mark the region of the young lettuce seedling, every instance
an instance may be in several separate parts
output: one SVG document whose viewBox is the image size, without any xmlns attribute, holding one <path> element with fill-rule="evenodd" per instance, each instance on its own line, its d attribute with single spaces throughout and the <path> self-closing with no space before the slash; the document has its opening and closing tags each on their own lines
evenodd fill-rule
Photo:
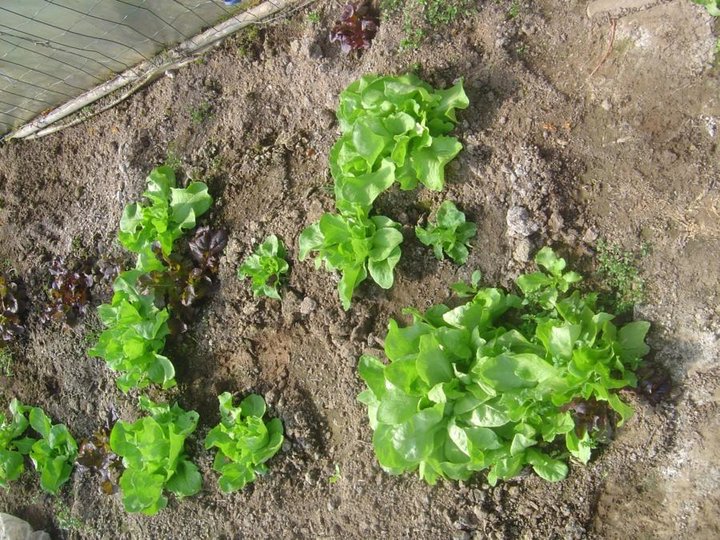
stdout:
<svg viewBox="0 0 720 540">
<path fill-rule="evenodd" d="M 153 383 L 169 388 L 175 385 L 175 370 L 169 359 L 161 354 L 167 336 L 170 332 L 168 324 L 169 316 L 168 310 L 156 308 L 153 294 L 142 295 L 138 290 L 138 278 L 143 274 L 139 269 L 120 273 L 113 286 L 114 294 L 110 305 L 101 305 L 98 309 L 100 318 L 107 329 L 101 333 L 97 344 L 88 351 L 89 356 L 103 358 L 111 369 L 122 373 L 116 384 L 124 393 L 133 388 L 143 388 Z"/>
<path fill-rule="evenodd" d="M 254 254 L 250 255 L 243 263 L 238 270 L 238 276 L 242 278 L 251 277 L 254 296 L 266 296 L 277 300 L 281 299 L 278 289 L 282 275 L 288 273 L 289 267 L 286 258 L 286 251 L 284 245 L 275 235 L 270 235 L 263 243 L 259 245 Z"/>
<path fill-rule="evenodd" d="M 77 455 L 77 444 L 65 425 L 52 423 L 50 419 L 41 408 L 22 405 L 16 398 L 10 403 L 11 419 L 7 421 L 4 415 L 0 413 L 0 487 L 7 487 L 7 482 L 17 479 L 24 470 L 24 456 L 28 454 L 40 476 L 41 489 L 54 495 L 69 478 Z M 28 436 L 23 436 L 30 427 L 42 437 L 38 439 Z"/>
<path fill-rule="evenodd" d="M 243 399 L 238 407 L 233 407 L 231 393 L 225 392 L 218 397 L 220 406 L 221 422 L 210 431 L 205 441 L 205 448 L 219 448 L 214 461 L 213 469 L 221 474 L 219 484 L 222 491 L 229 492 L 241 489 L 249 483 L 254 482 L 258 474 L 266 474 L 268 470 L 265 463 L 279 451 L 284 440 L 282 423 L 278 417 L 267 422 L 263 420 L 266 411 L 266 403 L 260 395 L 252 394 Z"/>
<path fill-rule="evenodd" d="M 379 17 L 377 11 L 368 0 L 357 0 L 357 1 L 346 4 L 338 21 L 337 20 L 330 33 L 330 42 L 339 42 L 343 53 L 348 54 L 352 51 L 358 51 L 369 48 L 377 32 L 379 24 Z"/>
<path fill-rule="evenodd" d="M 19 403 L 17 399 L 13 399 L 10 404 L 11 417 L 7 419 L 4 414 L 0 413 L 0 487 L 6 488 L 9 482 L 18 479 L 24 470 L 24 456 L 30 453 L 31 447 L 35 443 L 35 439 L 23 436 L 29 424 L 26 414 L 26 408 Z"/>
<path fill-rule="evenodd" d="M 41 488 L 50 493 L 55 494 L 59 489 L 69 478 L 73 468 L 78 449 L 77 443 L 64 424 L 53 424 L 43 410 L 37 407 L 23 407 L 28 413 L 30 425 L 42 438 L 33 443 L 29 455 L 35 467 L 41 476 L 40 481 Z"/>
<path fill-rule="evenodd" d="M 338 285 L 339 294 L 344 310 L 349 309 L 354 289 L 367 278 L 368 272 L 374 281 L 382 288 L 389 289 L 394 283 L 393 271 L 401 256 L 400 245 L 403 239 L 399 224 L 384 216 L 376 216 L 368 217 L 360 206 L 354 205 L 353 213 L 341 214 L 324 214 L 318 222 L 306 228 L 301 234 L 299 241 L 299 260 L 303 260 L 312 252 L 317 252 L 315 263 L 318 268 L 324 262 L 327 269 L 341 271 L 342 277 Z"/>
<path fill-rule="evenodd" d="M 141 512 L 147 515 L 153 515 L 166 506 L 168 501 L 163 494 L 164 489 L 170 491 L 180 498 L 193 495 L 201 489 L 202 479 L 197 467 L 186 458 L 184 446 L 186 438 L 195 431 L 199 415 L 194 411 L 185 411 L 177 405 L 157 404 L 143 396 L 140 399 L 140 408 L 150 414 L 132 423 L 117 421 L 110 434 L 110 446 L 113 452 L 122 457 L 125 469 L 119 481 L 125 509 L 129 512 Z"/>
<path fill-rule="evenodd" d="M 5 341 L 12 341 L 25 332 L 25 326 L 21 323 L 20 314 L 21 309 L 17 284 L 11 280 L 7 275 L 0 274 L 0 340 Z"/>
<path fill-rule="evenodd" d="M 186 231 L 195 227 L 197 218 L 206 212 L 212 204 L 212 198 L 208 193 L 207 186 L 201 182 L 192 182 L 185 188 L 177 188 L 174 170 L 166 165 L 152 170 L 147 179 L 148 187 L 143 194 L 150 203 L 148 207 L 138 203 L 130 204 L 124 209 L 120 224 L 119 240 L 126 249 L 138 254 L 137 268 L 146 271 L 162 269 L 161 263 L 153 252 L 152 248 L 155 241 L 159 243 L 163 256 L 168 257 L 172 251 L 174 241 Z"/>
<path fill-rule="evenodd" d="M 426 246 L 432 246 L 435 257 L 439 260 L 444 260 L 444 252 L 455 262 L 462 265 L 467 261 L 469 244 L 470 239 L 477 234 L 477 225 L 466 221 L 465 214 L 458 209 L 452 201 L 446 201 L 438 208 L 436 225 L 431 223 L 425 228 L 416 225 L 415 232 L 419 240 Z"/>
</svg>

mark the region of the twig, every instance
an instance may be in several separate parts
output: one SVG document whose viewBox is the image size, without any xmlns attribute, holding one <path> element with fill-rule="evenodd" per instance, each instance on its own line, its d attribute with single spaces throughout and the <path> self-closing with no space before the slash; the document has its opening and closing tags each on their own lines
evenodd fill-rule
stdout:
<svg viewBox="0 0 720 540">
<path fill-rule="evenodd" d="M 600 68 L 605 62 L 609 56 L 611 52 L 614 41 L 616 28 L 617 24 L 617 19 L 611 18 L 611 27 L 609 40 L 607 49 L 600 61 L 589 75 L 588 79 L 592 78 L 593 76 Z"/>
</svg>

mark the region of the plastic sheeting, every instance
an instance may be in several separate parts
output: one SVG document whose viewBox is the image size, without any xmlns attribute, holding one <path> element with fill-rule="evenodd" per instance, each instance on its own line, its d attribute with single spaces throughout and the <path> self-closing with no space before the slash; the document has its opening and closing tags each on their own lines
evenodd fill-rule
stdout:
<svg viewBox="0 0 720 540">
<path fill-rule="evenodd" d="M 0 136 L 26 123 L 42 112 L 57 106 L 108 80 L 142 61 L 151 59 L 164 50 L 186 40 L 243 10 L 243 2 L 231 9 L 218 0 L 3 0 L 0 4 Z"/>
</svg>

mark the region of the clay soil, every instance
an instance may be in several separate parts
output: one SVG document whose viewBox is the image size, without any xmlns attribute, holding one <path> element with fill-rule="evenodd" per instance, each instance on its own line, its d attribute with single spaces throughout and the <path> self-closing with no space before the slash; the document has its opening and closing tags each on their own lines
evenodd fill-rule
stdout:
<svg viewBox="0 0 720 540">
<path fill-rule="evenodd" d="M 13 142 L 0 146 L 0 257 L 26 285 L 30 299 L 39 304 L 49 283 L 48 264 L 53 256 L 123 254 L 115 239 L 123 205 L 140 198 L 148 171 L 171 157 L 183 175 L 207 181 L 216 203 L 202 222 L 227 229 L 229 238 L 216 289 L 187 334 L 169 343 L 168 355 L 177 365 L 178 388 L 163 396 L 200 413 L 200 425 L 187 450 L 204 475 L 204 488 L 198 496 L 171 503 L 155 518 L 124 513 L 120 495 L 102 496 L 97 476 L 77 471 L 56 498 L 41 493 L 36 475 L 28 474 L 0 494 L 0 508 L 59 538 L 423 538 L 720 538 L 720 365 L 718 361 L 720 326 L 719 90 L 713 19 L 688 0 L 632 2 L 539 1 L 518 3 L 517 17 L 508 16 L 509 2 L 482 2 L 477 13 L 430 34 L 418 51 L 399 51 L 403 25 L 396 18 L 384 21 L 370 51 L 345 57 L 326 37 L 340 6 L 335 2 L 314 2 L 320 21 L 311 21 L 306 10 L 230 40 L 193 64 L 163 78 L 117 107 L 83 124 L 36 141 Z M 524 206 L 539 226 L 531 248 L 551 244 L 594 281 L 599 238 L 637 251 L 644 242 L 650 252 L 637 261 L 647 289 L 633 316 L 652 322 L 650 361 L 669 369 L 675 385 L 671 397 L 657 405 L 627 393 L 637 413 L 587 465 L 572 464 L 567 480 L 552 485 L 531 474 L 490 488 L 481 475 L 469 483 L 442 482 L 431 488 L 414 476 L 393 477 L 383 472 L 375 461 L 365 409 L 355 399 L 363 387 L 356 370 L 359 354 L 378 351 L 390 318 L 402 318 L 403 306 L 427 307 L 448 298 L 448 285 L 480 268 L 487 283 L 508 286 L 519 272 L 533 269 L 523 245 L 507 233 L 506 213 L 514 205 Z M 391 191 L 378 199 L 378 210 L 403 224 L 405 241 L 394 287 L 387 292 L 367 282 L 359 289 L 349 312 L 342 311 L 336 292 L 337 276 L 296 259 L 300 231 L 333 207 L 326 155 L 338 135 L 334 114 L 339 91 L 365 73 L 398 74 L 410 70 L 441 88 L 462 76 L 471 102 L 455 131 L 465 148 L 449 169 L 445 193 Z M 93 309 L 74 329 L 41 324 L 31 303 L 25 336 L 12 347 L 12 375 L 0 378 L 1 406 L 13 398 L 42 407 L 81 439 L 98 429 L 111 409 L 126 420 L 138 417 L 136 394 L 122 395 L 104 363 L 85 354 L 101 327 Z M 223 391 L 262 393 L 286 427 L 286 444 L 271 463 L 271 473 L 240 493 L 221 495 L 202 438 L 218 420 L 217 395 Z M 438 261 L 415 239 L 412 228 L 445 198 L 455 200 L 480 229 L 466 267 Z M 292 269 L 281 302 L 253 298 L 248 283 L 236 278 L 236 266 L 271 232 L 288 244 Z M 108 300 L 109 287 L 97 286 L 93 303 Z M 336 465 L 343 477 L 331 484 Z"/>
</svg>

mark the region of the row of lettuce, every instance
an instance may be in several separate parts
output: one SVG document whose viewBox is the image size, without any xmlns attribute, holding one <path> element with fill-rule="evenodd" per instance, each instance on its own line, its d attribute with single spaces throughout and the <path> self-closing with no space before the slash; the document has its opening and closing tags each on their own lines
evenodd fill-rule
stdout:
<svg viewBox="0 0 720 540">
<path fill-rule="evenodd" d="M 634 373 L 648 350 L 645 340 L 648 322 L 613 323 L 614 315 L 599 308 L 597 294 L 580 291 L 581 277 L 548 247 L 535 256 L 539 270 L 516 279 L 518 294 L 493 287 L 481 287 L 478 272 L 469 284 L 454 284 L 455 299 L 422 312 L 408 307 L 413 323 L 403 327 L 391 319 L 384 344 L 387 363 L 369 355 L 359 358 L 359 375 L 368 387 L 358 398 L 367 407 L 375 452 L 382 469 L 394 474 L 416 471 L 431 485 L 441 478 L 464 480 L 483 470 L 491 484 L 515 476 L 528 466 L 545 480 L 556 481 L 566 477 L 568 456 L 586 464 L 594 447 L 607 440 L 617 417 L 621 425 L 633 412 L 617 391 L 637 383 Z M 469 106 L 461 81 L 447 90 L 436 90 L 413 75 L 395 77 L 364 76 L 341 93 L 338 117 L 342 134 L 329 154 L 337 212 L 326 214 L 299 234 L 299 260 L 315 253 L 315 264 L 340 273 L 338 292 L 343 307 L 349 310 L 354 290 L 369 276 L 382 288 L 391 288 L 403 238 L 399 223 L 372 211 L 377 198 L 396 183 L 405 191 L 421 185 L 440 192 L 445 184 L 444 168 L 463 148 L 450 133 L 456 122 L 455 111 Z M 119 242 L 136 256 L 135 268 L 118 274 L 110 304 L 100 306 L 99 315 L 106 328 L 88 354 L 102 358 L 118 375 L 117 384 L 124 393 L 154 384 L 165 390 L 176 384 L 174 364 L 163 353 L 168 335 L 186 330 L 197 313 L 190 307 L 208 291 L 227 237 L 204 227 L 186 247 L 194 264 L 176 252 L 178 241 L 213 204 L 206 185 L 197 181 L 178 189 L 173 170 L 163 166 L 150 173 L 144 203 L 126 206 L 120 224 Z M 119 484 L 126 510 L 153 514 L 166 505 L 165 490 L 182 497 L 197 493 L 202 483 L 201 474 L 184 452 L 185 439 L 197 429 L 198 413 L 140 397 L 139 405 L 146 415 L 133 423 L 116 421 L 105 445 L 123 463 Z M 205 447 L 218 449 L 214 464 L 223 491 L 239 489 L 266 471 L 266 463 L 283 445 L 283 428 L 279 419 L 267 420 L 264 398 L 253 394 L 234 407 L 230 393 L 219 396 L 221 420 L 205 439 Z M 41 474 L 41 487 L 54 493 L 68 478 L 79 450 L 65 426 L 53 425 L 42 411 L 12 402 L 11 417 L 0 425 L 0 486 L 20 476 L 26 454 Z M 438 259 L 447 255 L 460 265 L 467 261 L 469 242 L 478 229 L 448 200 L 436 212 L 437 222 L 415 229 L 419 241 L 432 247 Z M 283 242 L 271 234 L 239 268 L 240 277 L 251 277 L 254 294 L 280 299 L 279 283 L 289 269 Z"/>
<path fill-rule="evenodd" d="M 166 339 L 172 332 L 184 332 L 194 310 L 185 313 L 208 289 L 226 240 L 223 233 L 204 228 L 187 245 L 188 254 L 176 254 L 177 240 L 196 226 L 196 220 L 210 208 L 212 201 L 205 184 L 191 181 L 186 188 L 177 188 L 173 169 L 161 166 L 150 173 L 144 194 L 147 204 L 132 203 L 123 210 L 118 241 L 136 256 L 135 268 L 120 273 L 114 281 L 112 302 L 98 307 L 100 319 L 106 328 L 88 355 L 103 358 L 112 370 L 118 372 L 117 385 L 124 392 L 142 389 L 154 383 L 164 390 L 175 386 L 175 368 L 170 359 L 163 355 Z M 25 469 L 24 456 L 28 456 L 39 474 L 41 488 L 53 494 L 68 480 L 75 464 L 98 471 L 109 481 L 109 467 L 117 465 L 121 472 L 118 483 L 126 511 L 153 515 L 167 505 L 166 490 L 180 497 L 193 495 L 202 488 L 202 476 L 185 451 L 185 439 L 196 431 L 199 418 L 195 411 L 186 411 L 176 404 L 156 403 L 141 394 L 138 407 L 146 414 L 134 422 L 116 421 L 106 440 L 97 435 L 81 449 L 65 425 L 53 423 L 40 408 L 26 406 L 14 399 L 10 406 L 10 417 L 0 416 L 0 486 L 17 479 Z M 219 487 L 226 492 L 238 490 L 267 471 L 265 462 L 278 452 L 283 442 L 283 427 L 279 419 L 266 420 L 266 403 L 260 395 L 250 394 L 234 407 L 231 393 L 219 395 L 220 422 L 205 437 L 205 447 L 218 449 L 212 468 L 220 474 Z"/>
</svg>

